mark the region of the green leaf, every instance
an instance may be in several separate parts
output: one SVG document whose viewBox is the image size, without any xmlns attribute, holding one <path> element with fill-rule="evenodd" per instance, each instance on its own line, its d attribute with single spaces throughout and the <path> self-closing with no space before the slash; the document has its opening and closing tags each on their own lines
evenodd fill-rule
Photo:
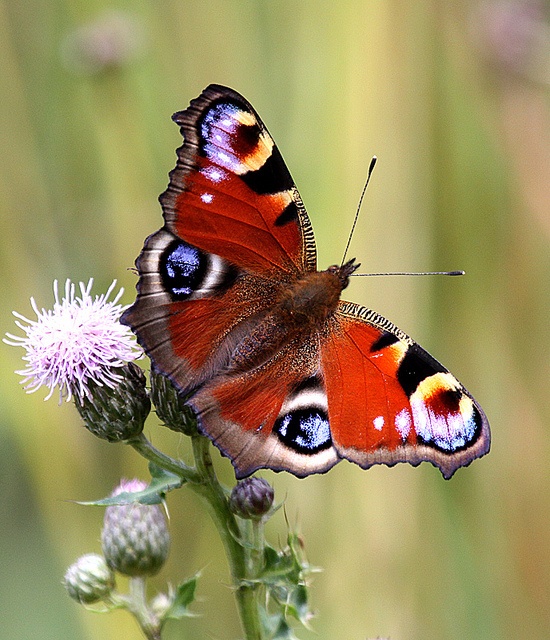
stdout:
<svg viewBox="0 0 550 640">
<path fill-rule="evenodd" d="M 297 638 L 294 634 L 292 629 L 286 621 L 282 615 L 279 622 L 279 623 L 272 636 L 273 640 L 297 640 Z"/>
<path fill-rule="evenodd" d="M 276 573 L 281 570 L 282 560 L 280 552 L 275 549 L 266 543 L 264 550 L 264 573 Z"/>
<path fill-rule="evenodd" d="M 290 625 L 290 619 L 295 619 L 308 629 L 312 614 L 308 605 L 308 588 L 305 577 L 315 569 L 309 565 L 306 559 L 300 537 L 296 534 L 289 533 L 286 548 L 278 551 L 267 544 L 264 549 L 264 566 L 258 581 L 264 584 L 269 598 L 269 611 L 263 619 L 267 637 L 273 640 L 294 640 L 295 636 Z"/>
<path fill-rule="evenodd" d="M 260 579 L 267 584 L 277 582 L 282 578 L 286 577 L 295 570 L 294 558 L 283 551 L 278 551 L 266 544 L 264 551 L 264 567 Z"/>
<path fill-rule="evenodd" d="M 180 619 L 184 617 L 190 617 L 196 615 L 188 610 L 189 605 L 195 600 L 195 595 L 198 578 L 200 574 L 196 574 L 196 575 L 184 582 L 178 585 L 175 591 L 173 603 L 166 613 L 163 619 Z"/>
<path fill-rule="evenodd" d="M 122 492 L 114 496 L 110 496 L 100 500 L 94 501 L 77 501 L 77 504 L 88 506 L 102 506 L 123 505 L 137 502 L 145 505 L 159 504 L 163 502 L 165 494 L 174 489 L 181 487 L 186 482 L 182 478 L 155 465 L 150 463 L 149 468 L 152 478 L 150 484 L 143 491 L 133 492 Z"/>
<path fill-rule="evenodd" d="M 186 481 L 179 476 L 170 472 L 151 462 L 149 464 L 149 469 L 152 479 L 148 489 L 156 491 L 163 496 L 170 491 L 181 487 Z"/>
<path fill-rule="evenodd" d="M 302 623 L 302 625 L 307 626 L 312 615 L 309 609 L 307 589 L 306 585 L 302 584 L 299 584 L 289 592 L 289 598 L 287 602 L 287 612 Z"/>
<path fill-rule="evenodd" d="M 262 610 L 262 624 L 266 637 L 275 640 L 290 640 L 294 638 L 291 628 L 286 621 L 283 612 L 278 612 L 270 615 L 266 610 Z"/>
</svg>

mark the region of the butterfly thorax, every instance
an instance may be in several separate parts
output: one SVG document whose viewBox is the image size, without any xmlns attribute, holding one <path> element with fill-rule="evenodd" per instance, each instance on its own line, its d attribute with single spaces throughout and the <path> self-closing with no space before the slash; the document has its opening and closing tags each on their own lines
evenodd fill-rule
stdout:
<svg viewBox="0 0 550 640">
<path fill-rule="evenodd" d="M 264 315 L 257 319 L 253 327 L 242 339 L 233 352 L 229 366 L 229 370 L 242 372 L 252 370 L 263 364 L 280 352 L 283 347 L 295 340 L 308 337 L 322 330 L 327 320 L 336 310 L 342 290 L 348 284 L 349 266 L 340 267 L 331 267 L 325 271 L 306 273 L 296 280 L 288 284 L 282 289 L 276 302 Z"/>
</svg>

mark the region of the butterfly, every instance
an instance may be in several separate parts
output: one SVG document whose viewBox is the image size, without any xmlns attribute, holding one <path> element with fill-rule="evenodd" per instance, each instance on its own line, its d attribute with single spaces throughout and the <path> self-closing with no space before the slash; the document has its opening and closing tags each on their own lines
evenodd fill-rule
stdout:
<svg viewBox="0 0 550 640">
<path fill-rule="evenodd" d="M 447 480 L 460 467 L 489 452 L 490 428 L 482 408 L 451 373 L 395 325 L 371 309 L 339 299 L 357 265 L 354 259 L 318 272 L 313 228 L 294 182 L 276 145 L 252 105 L 235 90 L 212 84 L 184 110 L 173 115 L 184 138 L 166 190 L 160 197 L 165 225 L 147 238 L 136 263 L 139 276 L 137 301 L 123 314 L 122 322 L 131 327 L 156 369 L 169 378 L 196 414 L 199 428 L 232 462 L 239 479 L 261 468 L 288 471 L 299 477 L 325 472 L 344 457 L 364 468 L 384 464 L 432 462 Z"/>
</svg>

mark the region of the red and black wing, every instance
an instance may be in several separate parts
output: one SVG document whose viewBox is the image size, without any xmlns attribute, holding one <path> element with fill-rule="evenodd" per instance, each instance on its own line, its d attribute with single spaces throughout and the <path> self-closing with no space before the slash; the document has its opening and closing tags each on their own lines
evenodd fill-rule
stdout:
<svg viewBox="0 0 550 640">
<path fill-rule="evenodd" d="M 132 327 L 142 345 L 160 371 L 169 376 L 182 392 L 189 391 L 214 375 L 223 365 L 229 351 L 260 313 L 272 304 L 281 286 L 301 273 L 316 269 L 315 245 L 311 224 L 289 172 L 273 140 L 252 106 L 240 94 L 226 87 L 211 85 L 183 111 L 172 116 L 181 128 L 185 143 L 177 151 L 178 158 L 167 189 L 160 197 L 165 221 L 164 227 L 148 238 L 136 264 L 140 277 L 137 301 L 124 315 L 122 321 Z"/>
</svg>

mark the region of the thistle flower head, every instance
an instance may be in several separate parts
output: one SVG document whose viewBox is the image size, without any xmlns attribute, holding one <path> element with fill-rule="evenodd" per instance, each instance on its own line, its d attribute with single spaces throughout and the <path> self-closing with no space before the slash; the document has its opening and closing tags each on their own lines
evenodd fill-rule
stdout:
<svg viewBox="0 0 550 640">
<path fill-rule="evenodd" d="M 94 298 L 90 294 L 93 278 L 87 284 L 79 283 L 80 295 L 76 294 L 75 284 L 66 279 L 64 296 L 60 298 L 58 291 L 58 282 L 54 281 L 54 305 L 52 310 L 39 309 L 33 297 L 30 303 L 38 319 L 32 320 L 16 312 L 16 325 L 24 332 L 25 336 L 18 336 L 8 333 L 4 342 L 11 345 L 24 347 L 26 354 L 22 359 L 28 363 L 25 368 L 15 372 L 25 377 L 22 382 L 29 394 L 44 386 L 50 390 L 45 399 L 52 397 L 55 388 L 59 387 L 60 401 L 64 396 L 69 401 L 74 394 L 81 401 L 90 395 L 88 384 L 93 382 L 100 386 L 112 387 L 120 379 L 115 369 L 141 356 L 141 352 L 137 347 L 130 330 L 118 321 L 125 308 L 118 303 L 124 289 L 116 294 L 113 300 L 108 300 L 117 284 L 114 280 L 107 292 Z"/>
<path fill-rule="evenodd" d="M 160 505 L 156 504 L 149 505 L 134 502 L 129 504 L 113 505 L 106 508 L 101 538 L 103 552 L 108 565 L 115 571 L 128 576 L 143 576 L 156 574 L 165 562 L 169 550 L 170 538 L 165 515 Z M 145 489 L 148 484 L 136 479 L 131 480 L 122 480 L 111 496 L 116 496 L 123 492 L 135 493 Z"/>
</svg>

